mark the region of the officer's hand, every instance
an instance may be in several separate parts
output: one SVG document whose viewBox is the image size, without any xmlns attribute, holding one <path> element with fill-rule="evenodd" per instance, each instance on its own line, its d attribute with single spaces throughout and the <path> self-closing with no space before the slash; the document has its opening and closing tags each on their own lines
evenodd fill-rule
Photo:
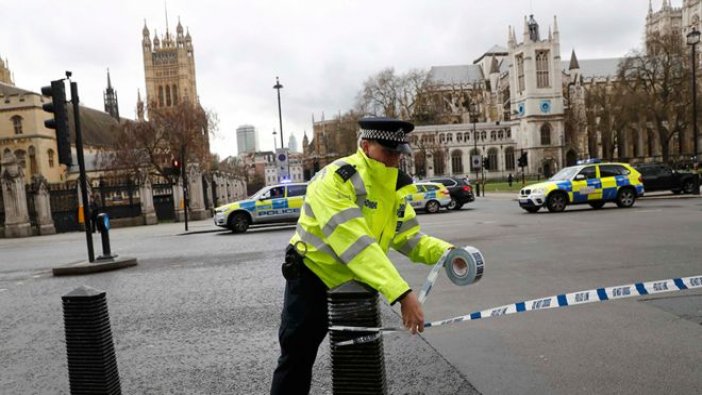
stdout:
<svg viewBox="0 0 702 395">
<path fill-rule="evenodd" d="M 422 308 L 415 293 L 411 291 L 400 301 L 401 305 L 401 310 L 404 327 L 409 330 L 413 334 L 424 331 L 424 320 Z"/>
</svg>

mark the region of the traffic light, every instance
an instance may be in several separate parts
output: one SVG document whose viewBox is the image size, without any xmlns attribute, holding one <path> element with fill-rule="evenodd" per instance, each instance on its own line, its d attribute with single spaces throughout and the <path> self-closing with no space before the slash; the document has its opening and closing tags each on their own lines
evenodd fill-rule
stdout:
<svg viewBox="0 0 702 395">
<path fill-rule="evenodd" d="M 172 159 L 170 167 L 166 167 L 163 169 L 164 175 L 179 176 L 180 176 L 181 172 L 181 168 L 182 166 L 180 160 L 176 159 Z"/>
<path fill-rule="evenodd" d="M 181 162 L 177 159 L 173 159 L 172 162 L 172 166 L 173 168 L 178 170 L 178 172 L 180 171 L 181 167 Z"/>
<path fill-rule="evenodd" d="M 66 101 L 66 94 L 63 80 L 51 81 L 51 86 L 46 86 L 41 88 L 42 95 L 51 97 L 51 103 L 47 103 L 42 106 L 43 110 L 53 114 L 53 118 L 44 122 L 45 127 L 55 130 L 59 163 L 63 164 L 69 167 L 72 165 L 72 160 L 70 139 Z"/>
<path fill-rule="evenodd" d="M 519 158 L 518 159 L 518 166 L 521 167 L 525 167 L 528 165 L 527 156 L 527 152 L 522 152 Z"/>
</svg>

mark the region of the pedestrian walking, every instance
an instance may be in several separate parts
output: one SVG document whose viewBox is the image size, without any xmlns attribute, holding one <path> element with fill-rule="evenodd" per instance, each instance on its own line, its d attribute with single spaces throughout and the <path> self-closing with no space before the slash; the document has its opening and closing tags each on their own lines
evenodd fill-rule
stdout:
<svg viewBox="0 0 702 395">
<path fill-rule="evenodd" d="M 97 218 L 100 211 L 100 196 L 96 193 L 91 196 L 89 203 L 90 219 L 91 233 L 95 233 L 97 229 Z"/>
<path fill-rule="evenodd" d="M 319 346 L 328 331 L 327 303 L 326 296 L 327 290 L 352 280 L 358 280 L 374 288 L 392 304 L 400 302 L 403 326 L 413 334 L 423 331 L 423 311 L 416 294 L 401 276 L 387 255 L 388 249 L 393 248 L 416 262 L 435 264 L 446 250 L 454 247 L 450 243 L 421 233 L 413 208 L 405 202 L 405 196 L 416 191 L 411 177 L 398 169 L 401 153 L 411 153 L 406 135 L 415 128 L 412 123 L 388 118 L 364 118 L 359 121 L 361 132 L 358 151 L 325 167 L 309 184 L 297 229 L 286 250 L 286 263 L 282 266 L 286 284 L 279 336 L 281 352 L 272 380 L 271 394 L 309 394 L 313 366 Z"/>
<path fill-rule="evenodd" d="M 513 181 L 513 175 L 510 173 L 509 172 L 508 179 L 508 183 L 509 187 L 512 187 Z"/>
</svg>

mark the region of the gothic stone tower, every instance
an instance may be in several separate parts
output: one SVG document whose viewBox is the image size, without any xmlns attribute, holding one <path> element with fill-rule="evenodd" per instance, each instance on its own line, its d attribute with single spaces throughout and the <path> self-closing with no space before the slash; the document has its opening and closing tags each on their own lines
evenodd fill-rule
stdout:
<svg viewBox="0 0 702 395">
<path fill-rule="evenodd" d="M 1 57 L 0 60 L 0 81 L 9 85 L 14 85 L 12 78 L 12 74 L 9 68 L 9 65 L 7 59 L 4 62 Z"/>
<path fill-rule="evenodd" d="M 195 102 L 199 101 L 197 92 L 194 55 L 191 37 L 189 31 L 184 35 L 182 26 L 179 20 L 176 30 L 175 41 L 167 26 L 166 33 L 160 40 L 156 32 L 154 32 L 153 42 L 150 38 L 150 33 L 145 23 L 142 33 L 143 37 L 142 44 L 144 64 L 146 89 L 146 105 L 158 108 L 173 106 L 184 100 L 189 100 Z"/>
<path fill-rule="evenodd" d="M 104 93 L 104 106 L 105 112 L 110 114 L 111 116 L 119 121 L 119 109 L 117 95 L 116 91 L 112 88 L 110 74 L 108 68 L 107 73 L 107 87 Z"/>
<path fill-rule="evenodd" d="M 529 174 L 541 174 L 549 177 L 563 165 L 564 123 L 564 116 L 559 33 L 555 16 L 554 17 L 553 34 L 549 28 L 548 39 L 541 40 L 538 24 L 531 15 L 528 21 L 525 16 L 524 24 L 523 43 L 517 43 L 514 31 L 510 26 L 508 48 L 511 64 L 509 69 L 510 81 L 511 110 L 518 122 L 512 126 L 512 134 L 517 142 L 518 149 L 528 152 L 528 167 L 524 170 Z"/>
</svg>

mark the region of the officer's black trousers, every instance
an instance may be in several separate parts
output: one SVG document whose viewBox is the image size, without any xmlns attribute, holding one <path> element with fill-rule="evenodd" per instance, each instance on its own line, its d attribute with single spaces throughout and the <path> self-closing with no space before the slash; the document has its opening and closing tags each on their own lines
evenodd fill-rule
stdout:
<svg viewBox="0 0 702 395">
<path fill-rule="evenodd" d="M 273 376 L 271 391 L 271 395 L 288 394 L 308 394 L 310 389 L 312 372 L 318 349 L 328 330 L 328 323 L 326 295 L 327 289 L 323 282 L 305 266 L 301 265 L 300 275 L 296 278 L 287 280 L 284 298 L 284 305 L 281 317 L 281 325 L 279 331 L 279 339 L 281 350 L 281 355 L 278 360 L 278 365 Z"/>
</svg>

